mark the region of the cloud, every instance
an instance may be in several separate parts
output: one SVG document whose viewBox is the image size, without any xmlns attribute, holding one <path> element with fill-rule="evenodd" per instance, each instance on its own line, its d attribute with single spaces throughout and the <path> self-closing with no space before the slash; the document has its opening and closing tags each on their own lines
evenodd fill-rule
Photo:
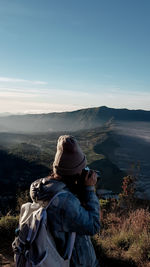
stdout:
<svg viewBox="0 0 150 267">
<path fill-rule="evenodd" d="M 0 96 L 1 100 L 4 99 L 11 99 L 22 98 L 26 98 L 35 97 L 35 94 L 34 93 L 30 93 L 30 94 L 26 92 L 22 91 L 9 91 L 3 92 L 5 91 L 0 91 Z"/>
<path fill-rule="evenodd" d="M 0 82 L 9 83 L 25 83 L 39 85 L 44 85 L 49 84 L 47 82 L 43 81 L 38 81 L 28 80 L 15 78 L 5 77 L 0 77 Z"/>
<path fill-rule="evenodd" d="M 23 99 L 19 99 L 19 97 L 17 100 L 15 99 L 6 99 L 3 100 L 3 104 L 0 103 L 0 113 L 4 112 L 5 108 L 8 112 L 13 113 L 34 114 L 47 113 L 56 112 L 71 111 L 76 110 L 80 108 L 86 108 L 83 106 L 75 105 L 71 103 L 70 104 L 66 104 L 60 103 L 61 104 L 48 102 L 42 103 L 35 101 L 35 103 L 33 98 L 29 101 L 23 101 Z"/>
<path fill-rule="evenodd" d="M 127 91 L 121 89 L 116 87 L 100 89 L 96 93 L 92 88 L 88 92 L 73 90 L 66 90 L 58 88 L 39 88 L 35 86 L 31 85 L 30 88 L 22 85 L 17 88 L 16 85 L 12 88 L 10 83 L 10 86 L 0 88 L 0 112 L 26 113 L 42 113 L 57 112 L 68 111 L 91 107 L 106 106 L 114 108 L 142 109 L 150 110 L 149 102 L 150 96 L 150 92 Z"/>
<path fill-rule="evenodd" d="M 17 89 L 17 87 L 5 87 L 0 85 L 0 96 L 3 97 L 24 97 L 24 96 L 31 97 L 31 96 L 38 97 L 44 97 L 45 95 L 45 99 L 49 98 L 55 98 L 66 97 L 67 99 L 70 98 L 77 97 L 82 98 L 80 97 L 85 97 L 89 96 L 89 93 L 80 91 L 69 90 L 50 88 L 34 88 L 20 87 L 20 85 Z"/>
<path fill-rule="evenodd" d="M 32 81 L 33 84 L 41 85 L 45 85 L 49 83 L 42 81 Z"/>
<path fill-rule="evenodd" d="M 86 108 L 82 106 L 79 106 L 81 107 L 71 104 L 67 104 L 69 105 L 63 104 L 55 104 L 51 103 L 39 104 L 32 102 L 30 106 L 31 107 L 27 109 L 22 113 L 27 114 L 36 114 L 45 113 L 60 112 L 71 111 L 76 110 L 80 108 Z"/>
</svg>

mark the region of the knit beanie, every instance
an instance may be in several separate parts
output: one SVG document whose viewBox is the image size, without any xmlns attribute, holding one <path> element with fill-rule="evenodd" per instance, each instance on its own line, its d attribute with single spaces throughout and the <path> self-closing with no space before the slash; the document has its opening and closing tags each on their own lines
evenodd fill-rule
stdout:
<svg viewBox="0 0 150 267">
<path fill-rule="evenodd" d="M 55 174 L 66 175 L 73 175 L 77 174 L 81 172 L 84 167 L 85 169 L 86 164 L 86 160 L 85 156 L 82 151 L 77 141 L 73 136 L 67 135 L 63 135 L 59 137 L 57 144 L 57 150 L 53 164 L 53 171 Z"/>
</svg>

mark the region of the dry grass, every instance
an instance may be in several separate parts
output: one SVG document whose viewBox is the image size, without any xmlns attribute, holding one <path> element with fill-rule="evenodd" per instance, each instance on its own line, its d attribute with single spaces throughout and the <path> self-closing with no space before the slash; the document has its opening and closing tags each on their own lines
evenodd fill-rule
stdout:
<svg viewBox="0 0 150 267">
<path fill-rule="evenodd" d="M 13 260 L 13 256 L 12 247 L 11 245 L 13 240 L 15 236 L 15 229 L 17 228 L 18 222 L 18 216 L 2 216 L 4 217 L 0 218 L 0 266 L 7 266 L 14 267 Z"/>
<path fill-rule="evenodd" d="M 102 225 L 101 233 L 95 236 L 93 240 L 95 246 L 96 252 L 100 262 L 101 267 L 109 267 L 113 266 L 118 267 L 150 267 L 150 213 L 148 209 L 140 208 L 135 210 L 123 211 L 125 210 L 116 209 L 114 203 L 110 208 L 109 201 L 101 201 L 101 205 L 102 215 L 101 219 Z M 18 222 L 18 217 L 12 216 L 5 216 L 0 219 L 0 255 L 0 266 L 3 258 L 3 262 L 10 262 L 11 264 L 12 256 L 11 244 L 14 237 L 14 230 L 17 226 Z"/>
<path fill-rule="evenodd" d="M 94 241 L 99 258 L 101 262 L 101 256 L 108 258 L 114 258 L 119 260 L 123 260 L 128 262 L 126 266 L 133 266 L 132 263 L 139 267 L 146 267 L 150 266 L 150 212 L 146 209 L 141 208 L 134 211 L 130 211 L 125 214 L 121 214 L 113 212 L 108 212 L 102 220 L 102 224 L 103 226 L 101 230 L 101 234 L 94 237 Z"/>
</svg>

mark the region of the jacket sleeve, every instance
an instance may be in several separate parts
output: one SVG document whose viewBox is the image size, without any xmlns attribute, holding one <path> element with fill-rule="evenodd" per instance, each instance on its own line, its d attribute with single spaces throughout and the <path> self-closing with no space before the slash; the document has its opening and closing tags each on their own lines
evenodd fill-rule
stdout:
<svg viewBox="0 0 150 267">
<path fill-rule="evenodd" d="M 99 201 L 92 187 L 88 187 L 86 188 L 85 197 L 85 203 L 86 203 L 85 207 L 82 206 L 78 198 L 75 197 L 72 193 L 68 193 L 68 195 L 62 207 L 62 225 L 63 231 L 70 232 L 75 232 L 82 235 L 93 235 L 97 233 L 100 229 L 100 208 Z"/>
</svg>

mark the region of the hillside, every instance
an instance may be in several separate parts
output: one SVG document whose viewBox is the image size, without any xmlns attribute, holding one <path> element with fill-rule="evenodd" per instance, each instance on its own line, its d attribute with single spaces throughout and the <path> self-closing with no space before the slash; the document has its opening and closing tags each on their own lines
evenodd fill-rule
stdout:
<svg viewBox="0 0 150 267">
<path fill-rule="evenodd" d="M 150 123 L 146 122 L 129 122 L 124 123 L 120 123 L 115 125 L 113 133 L 113 139 L 118 145 L 113 153 L 109 153 L 109 157 L 112 162 L 118 166 L 121 170 L 125 170 L 128 173 L 134 174 L 137 179 L 136 184 L 138 197 L 141 198 L 150 199 L 150 165 L 149 161 L 150 149 Z"/>
<path fill-rule="evenodd" d="M 91 108 L 79 110 L 71 112 L 54 113 L 44 114 L 35 114 L 19 115 L 15 115 L 0 117 L 0 132 L 23 132 L 27 133 L 38 132 L 66 131 L 66 130 L 75 131 L 82 129 L 88 129 L 97 127 L 101 126 L 105 123 L 113 119 L 115 122 L 138 121 L 150 122 L 150 111 L 139 110 L 117 109 L 109 108 L 104 106 L 104 107 Z"/>
<path fill-rule="evenodd" d="M 3 210 L 5 206 L 12 206 L 13 202 L 12 200 L 18 191 L 28 189 L 33 180 L 49 175 L 52 167 L 52 164 L 56 150 L 56 143 L 59 135 L 66 133 L 64 132 L 60 132 L 58 133 L 30 134 L 0 133 L 0 181 L 1 185 L 0 190 L 1 197 L 0 198 L 0 206 Z M 96 128 L 92 130 L 84 130 L 75 132 L 74 134 L 87 157 L 88 165 L 90 168 L 100 170 L 101 174 L 101 178 L 98 187 L 102 189 L 111 190 L 116 193 L 120 192 L 122 181 L 124 174 L 109 158 L 107 154 L 107 147 L 102 149 L 103 145 L 108 143 L 109 149 L 113 152 L 118 142 L 114 142 L 111 136 L 111 126 L 104 126 L 104 127 Z"/>
</svg>

